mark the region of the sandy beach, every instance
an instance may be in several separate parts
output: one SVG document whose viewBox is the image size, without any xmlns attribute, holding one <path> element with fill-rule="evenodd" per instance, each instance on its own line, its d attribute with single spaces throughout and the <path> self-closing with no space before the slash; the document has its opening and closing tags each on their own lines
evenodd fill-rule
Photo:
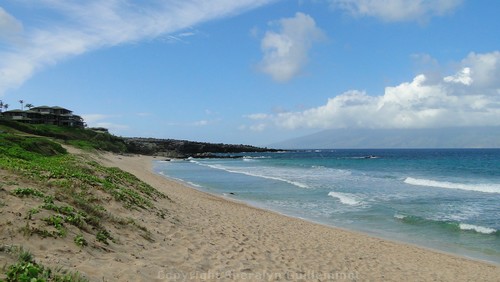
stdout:
<svg viewBox="0 0 500 282">
<path fill-rule="evenodd" d="M 388 241 L 345 230 L 325 226 L 251 207 L 247 205 L 198 191 L 154 173 L 152 169 L 153 157 L 102 154 L 97 160 L 107 166 L 118 167 L 133 174 L 167 195 L 172 201 L 166 199 L 159 202 L 167 211 L 165 219 L 136 211 L 130 212 L 130 216 L 138 221 L 152 233 L 150 242 L 121 229 L 121 241 L 101 249 L 81 249 L 67 242 L 58 240 L 1 236 L 4 244 L 22 241 L 42 263 L 49 265 L 55 265 L 81 272 L 92 281 L 198 281 L 202 280 L 221 281 L 424 281 L 499 281 L 500 266 L 450 255 L 410 245 Z M 129 212 L 117 207 L 115 211 L 124 213 Z"/>
</svg>

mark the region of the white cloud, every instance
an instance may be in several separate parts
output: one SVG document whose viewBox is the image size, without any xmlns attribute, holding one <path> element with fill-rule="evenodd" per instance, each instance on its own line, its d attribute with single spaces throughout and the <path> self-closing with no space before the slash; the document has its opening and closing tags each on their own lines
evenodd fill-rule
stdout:
<svg viewBox="0 0 500 282">
<path fill-rule="evenodd" d="M 425 74 L 418 75 L 410 82 L 405 82 L 393 87 L 387 87 L 381 96 L 371 96 L 364 92 L 355 90 L 351 90 L 329 99 L 325 105 L 301 111 L 270 114 L 256 114 L 246 116 L 257 123 L 256 127 L 263 128 L 273 126 L 290 129 L 303 128 L 315 128 L 319 129 L 338 128 L 418 128 L 458 126 L 500 126 L 500 55 L 500 51 L 482 54 L 471 53 L 460 63 L 460 67 L 454 75 L 441 77 L 438 82 L 429 81 Z"/>
<path fill-rule="evenodd" d="M 471 77 L 471 71 L 469 67 L 466 67 L 461 70 L 461 71 L 454 75 L 445 77 L 444 78 L 443 80 L 446 82 L 460 83 L 466 85 L 471 85 L 473 81 Z"/>
<path fill-rule="evenodd" d="M 29 0 L 22 4 L 48 10 L 52 16 L 37 21 L 38 26 L 25 26 L 17 20 L 0 7 L 0 40 L 12 41 L 14 36 L 22 36 L 21 40 L 0 51 L 0 95 L 4 94 L 6 90 L 19 87 L 36 72 L 49 65 L 55 64 L 66 58 L 78 55 L 89 51 L 180 32 L 176 37 L 181 38 L 192 35 L 190 30 L 182 34 L 182 31 L 206 21 L 229 16 L 266 4 L 276 0 L 241 0 L 237 1 L 225 0 L 189 0 L 141 1 L 139 5 L 134 1 L 98 0 L 74 1 L 50 0 Z"/>
<path fill-rule="evenodd" d="M 495 52 L 480 54 L 475 53 L 471 53 L 460 63 L 464 67 L 470 67 L 472 71 L 470 74 L 471 78 L 478 87 L 486 88 L 487 87 L 496 88 L 500 87 L 500 51 L 495 51 Z"/>
<path fill-rule="evenodd" d="M 278 27 L 278 31 L 267 31 L 264 36 L 261 42 L 261 47 L 264 57 L 259 66 L 261 71 L 270 75 L 275 80 L 281 82 L 287 81 L 299 74 L 302 69 L 306 64 L 308 60 L 308 52 L 314 42 L 319 40 L 324 37 L 323 32 L 316 25 L 315 21 L 311 16 L 301 13 L 296 13 L 295 17 L 281 19 L 270 24 Z"/>
<path fill-rule="evenodd" d="M 260 120 L 265 119 L 269 117 L 269 115 L 264 113 L 255 113 L 257 114 L 252 114 L 244 116 L 245 117 L 246 117 L 253 120 Z"/>
<path fill-rule="evenodd" d="M 256 132 L 260 132 L 265 130 L 267 126 L 267 125 L 263 123 L 261 124 L 253 125 L 249 127 L 250 130 Z"/>
<path fill-rule="evenodd" d="M 99 122 L 92 126 L 93 127 L 99 127 L 106 128 L 110 131 L 116 133 L 124 132 L 125 131 L 131 128 L 127 125 L 118 124 L 106 122 Z"/>
<path fill-rule="evenodd" d="M 112 115 L 100 114 L 83 114 L 82 117 L 87 124 L 92 124 L 96 123 L 101 120 L 116 117 Z"/>
<path fill-rule="evenodd" d="M 454 10 L 464 1 L 462 0 L 331 0 L 332 6 L 346 11 L 355 17 L 366 16 L 376 17 L 388 22 L 409 21 L 425 21 L 432 16 L 441 16 Z"/>
<path fill-rule="evenodd" d="M 20 36 L 23 31 L 23 24 L 14 17 L 8 13 L 0 6 L 0 41 L 4 41 L 14 43 L 18 40 Z"/>
<path fill-rule="evenodd" d="M 105 120 L 107 120 L 118 117 L 120 117 L 116 115 L 98 114 L 83 114 L 82 117 L 87 124 L 88 127 L 101 127 L 106 128 L 111 131 L 117 133 L 128 130 L 130 126 L 120 124 L 112 123 Z"/>
<path fill-rule="evenodd" d="M 195 126 L 204 126 L 209 125 L 210 121 L 208 120 L 199 120 L 201 121 L 197 121 L 192 124 Z"/>
</svg>

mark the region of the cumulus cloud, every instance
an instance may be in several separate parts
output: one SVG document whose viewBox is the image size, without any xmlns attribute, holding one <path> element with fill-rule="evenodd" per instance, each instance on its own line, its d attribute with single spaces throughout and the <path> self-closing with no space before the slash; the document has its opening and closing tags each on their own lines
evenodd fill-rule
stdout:
<svg viewBox="0 0 500 282">
<path fill-rule="evenodd" d="M 477 87 L 486 88 L 496 88 L 500 87 L 500 51 L 495 51 L 495 52 L 480 54 L 474 53 L 470 53 L 461 63 L 462 66 L 468 67 L 472 70 L 470 74 L 471 79 L 472 79 Z"/>
<path fill-rule="evenodd" d="M 461 70 L 461 71 L 454 75 L 445 77 L 444 78 L 443 80 L 446 82 L 461 83 L 459 84 L 469 85 L 471 84 L 473 80 L 472 81 L 471 75 L 471 71 L 469 67 L 466 67 Z"/>
<path fill-rule="evenodd" d="M 311 16 L 301 13 L 297 13 L 293 18 L 284 18 L 271 23 L 271 26 L 276 26 L 278 30 L 274 31 L 271 30 L 266 32 L 261 42 L 261 49 L 264 55 L 259 67 L 261 71 L 269 75 L 275 80 L 281 82 L 285 82 L 298 75 L 308 60 L 308 53 L 313 43 L 324 37 L 323 32 L 316 25 L 315 21 Z"/>
<path fill-rule="evenodd" d="M 272 114 L 260 114 L 246 115 L 250 119 L 257 123 L 258 128 L 268 128 L 272 126 L 291 129 L 302 128 L 315 128 L 319 129 L 340 128 L 429 128 L 463 126 L 500 126 L 500 59 L 500 52 L 495 52 L 482 54 L 470 53 L 461 63 L 455 74 L 439 78 L 438 82 L 431 81 L 422 73 L 409 82 L 405 82 L 395 86 L 387 87 L 382 95 L 372 96 L 363 91 L 351 90 L 329 99 L 325 105 L 301 111 Z"/>
<path fill-rule="evenodd" d="M 441 16 L 454 10 L 464 1 L 462 0 L 331 0 L 333 7 L 344 10 L 356 17 L 365 16 L 372 16 L 389 22 L 408 21 L 424 21 L 433 16 Z"/>
<path fill-rule="evenodd" d="M 24 25 L 0 7 L 0 40 L 10 41 L 10 48 L 6 48 L 0 51 L 0 96 L 8 89 L 19 87 L 37 71 L 49 65 L 55 64 L 66 58 L 78 55 L 93 50 L 166 35 L 172 35 L 178 38 L 188 37 L 193 34 L 189 31 L 183 34 L 182 31 L 200 23 L 219 18 L 231 16 L 276 0 L 242 0 L 238 1 L 222 0 L 194 0 L 136 1 L 97 0 L 77 1 L 47 0 L 26 0 L 23 4 L 45 9 L 51 14 L 51 18 L 44 18 L 37 21 L 38 26 L 30 26 Z M 20 42 L 12 43 L 14 36 L 21 36 Z"/>
</svg>

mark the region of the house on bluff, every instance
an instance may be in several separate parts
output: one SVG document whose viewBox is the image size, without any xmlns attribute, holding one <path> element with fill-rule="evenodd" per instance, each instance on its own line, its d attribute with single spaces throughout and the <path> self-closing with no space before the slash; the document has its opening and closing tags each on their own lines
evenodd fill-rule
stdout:
<svg viewBox="0 0 500 282">
<path fill-rule="evenodd" d="M 34 107 L 28 110 L 14 110 L 6 111 L 2 113 L 2 118 L 9 120 L 25 123 L 34 124 L 46 124 L 71 127 L 84 128 L 86 125 L 82 117 L 76 115 L 70 110 L 61 107 L 55 106 L 52 107 L 48 106 L 40 106 L 38 107 Z"/>
</svg>

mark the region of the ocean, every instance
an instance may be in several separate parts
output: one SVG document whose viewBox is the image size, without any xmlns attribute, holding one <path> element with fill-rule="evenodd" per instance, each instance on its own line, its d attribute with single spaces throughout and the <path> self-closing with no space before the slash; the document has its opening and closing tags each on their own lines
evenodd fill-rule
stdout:
<svg viewBox="0 0 500 282">
<path fill-rule="evenodd" d="M 377 237 L 408 243 L 476 259 L 500 263 L 500 149 L 383 149 L 377 150 L 303 150 L 274 153 L 242 153 L 243 158 L 195 159 L 172 161 L 156 161 L 154 167 L 156 172 L 183 182 L 199 190 L 245 202 L 251 205 L 322 224 L 353 230 Z"/>
</svg>

